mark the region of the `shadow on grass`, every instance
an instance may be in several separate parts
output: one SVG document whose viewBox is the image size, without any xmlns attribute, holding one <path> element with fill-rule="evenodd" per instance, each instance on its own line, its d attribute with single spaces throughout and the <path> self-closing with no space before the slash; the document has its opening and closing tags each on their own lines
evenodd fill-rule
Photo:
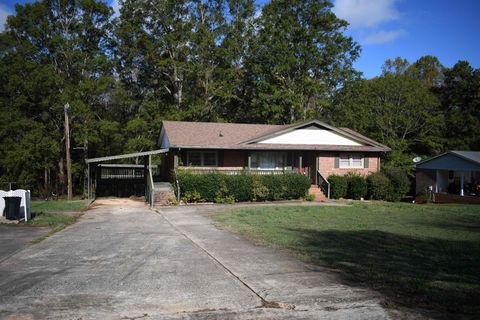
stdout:
<svg viewBox="0 0 480 320">
<path fill-rule="evenodd" d="M 350 231 L 317 231 L 306 229 L 291 229 L 287 231 L 296 233 L 301 240 L 292 249 L 306 255 L 314 262 L 339 269 L 342 273 L 345 280 L 358 283 L 367 283 L 397 303 L 409 306 L 425 307 L 455 314 L 462 313 L 468 317 L 480 314 L 480 243 L 472 241 L 452 241 L 437 239 L 426 239 L 412 238 L 374 230 Z"/>
</svg>

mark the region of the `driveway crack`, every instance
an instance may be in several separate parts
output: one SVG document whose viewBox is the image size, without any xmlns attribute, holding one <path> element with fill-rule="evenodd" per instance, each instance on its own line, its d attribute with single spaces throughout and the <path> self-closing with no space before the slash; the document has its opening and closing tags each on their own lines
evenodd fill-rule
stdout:
<svg viewBox="0 0 480 320">
<path fill-rule="evenodd" d="M 291 304 L 275 302 L 276 301 L 268 301 L 252 288 L 248 283 L 243 280 L 226 266 L 207 250 L 191 238 L 184 232 L 174 224 L 164 215 L 158 210 L 153 210 L 156 212 L 173 228 L 179 233 L 187 239 L 194 245 L 202 251 L 209 257 L 225 270 L 225 272 L 229 274 L 239 281 L 239 282 L 254 294 L 261 301 L 261 305 L 256 308 L 278 308 L 291 310 L 295 310 L 295 305 Z"/>
</svg>

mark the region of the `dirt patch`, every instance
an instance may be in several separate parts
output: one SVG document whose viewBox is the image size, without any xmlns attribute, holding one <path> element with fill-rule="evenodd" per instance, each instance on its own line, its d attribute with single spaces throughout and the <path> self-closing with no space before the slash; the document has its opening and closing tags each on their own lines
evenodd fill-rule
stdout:
<svg viewBox="0 0 480 320">
<path fill-rule="evenodd" d="M 143 197 L 132 197 L 128 198 L 99 198 L 95 200 L 92 204 L 92 208 L 103 206 L 135 206 L 144 205 L 145 202 Z"/>
</svg>

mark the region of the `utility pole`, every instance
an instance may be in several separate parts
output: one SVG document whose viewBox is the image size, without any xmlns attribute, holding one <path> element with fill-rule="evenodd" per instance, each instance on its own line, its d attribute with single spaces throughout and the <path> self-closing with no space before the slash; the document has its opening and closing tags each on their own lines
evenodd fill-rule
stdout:
<svg viewBox="0 0 480 320">
<path fill-rule="evenodd" d="M 88 190 L 89 188 L 88 184 L 89 182 L 89 168 L 88 170 L 89 165 L 86 166 L 88 167 L 84 169 L 83 186 L 83 188 L 84 196 L 89 194 Z M 72 149 L 77 150 L 83 150 L 83 159 L 85 164 L 88 157 L 88 140 L 86 139 L 85 138 L 83 146 L 79 147 L 75 147 Z"/>
<path fill-rule="evenodd" d="M 70 145 L 70 139 L 69 120 L 68 111 L 69 107 L 70 107 L 68 102 L 64 105 L 64 109 L 65 123 L 64 125 L 65 129 L 65 141 L 66 155 L 67 177 L 67 198 L 69 201 L 72 200 L 73 196 L 72 181 L 71 164 Z"/>
</svg>

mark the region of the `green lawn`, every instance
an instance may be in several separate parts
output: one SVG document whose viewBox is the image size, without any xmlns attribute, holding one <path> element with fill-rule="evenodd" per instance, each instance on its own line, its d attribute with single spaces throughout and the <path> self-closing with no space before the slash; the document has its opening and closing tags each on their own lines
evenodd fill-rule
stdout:
<svg viewBox="0 0 480 320">
<path fill-rule="evenodd" d="M 51 228 L 51 231 L 46 235 L 34 240 L 33 243 L 39 242 L 54 233 L 63 229 L 76 221 L 79 215 L 74 215 L 61 212 L 79 212 L 84 211 L 87 207 L 89 202 L 85 200 L 76 200 L 72 201 L 60 200 L 56 201 L 32 201 L 31 204 L 32 219 L 26 222 L 27 225 L 38 226 L 47 226 Z"/>
<path fill-rule="evenodd" d="M 259 243 L 290 250 L 306 261 L 339 269 L 345 280 L 355 283 L 366 284 L 384 293 L 393 303 L 430 308 L 458 315 L 462 313 L 469 317 L 480 313 L 480 206 L 468 205 L 425 205 L 381 203 L 357 203 L 349 207 L 277 207 L 245 208 L 213 216 L 216 220 L 228 228 L 238 232 Z"/>
<path fill-rule="evenodd" d="M 63 200 L 53 200 L 49 201 L 31 201 L 31 212 L 47 212 L 56 211 L 54 212 L 67 211 L 71 212 L 82 211 L 87 208 L 89 202 L 86 200 L 75 200 L 71 201 Z"/>
</svg>

